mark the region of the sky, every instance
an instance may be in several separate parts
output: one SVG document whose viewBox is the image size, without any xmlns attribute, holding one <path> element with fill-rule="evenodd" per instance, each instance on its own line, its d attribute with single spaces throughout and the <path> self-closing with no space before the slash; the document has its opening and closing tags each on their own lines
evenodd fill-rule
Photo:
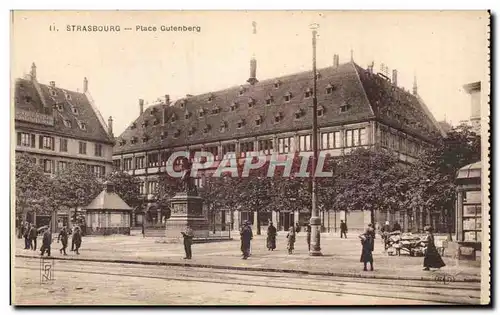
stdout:
<svg viewBox="0 0 500 315">
<path fill-rule="evenodd" d="M 352 49 L 354 62 L 365 68 L 373 61 L 378 72 L 382 63 L 398 71 L 398 84 L 411 91 L 415 75 L 420 95 L 438 122 L 445 119 L 453 125 L 470 117 L 470 96 L 461 88 L 464 84 L 477 81 L 487 83 L 488 67 L 488 14 L 484 11 L 302 11 L 117 11 L 19 11 L 12 15 L 11 78 L 15 79 L 29 73 L 32 62 L 37 64 L 37 80 L 44 84 L 54 80 L 57 86 L 71 90 L 82 90 L 84 76 L 89 79 L 89 90 L 104 119 L 112 115 L 114 132 L 117 137 L 139 114 L 138 100 L 143 99 L 150 104 L 168 94 L 173 101 L 188 94 L 200 94 L 246 83 L 249 76 L 249 61 L 253 54 L 257 60 L 257 78 L 261 80 L 312 69 L 311 33 L 310 24 L 318 23 L 317 68 L 332 66 L 334 54 L 339 54 L 341 63 L 349 61 Z M 120 32 L 67 32 L 67 25 L 107 25 L 120 26 Z M 161 31 L 161 26 L 199 26 L 201 31 L 175 32 Z M 137 31 L 136 26 L 157 27 L 157 31 Z M 257 34 L 252 33 L 252 21 L 256 22 Z M 51 25 L 59 31 L 50 31 Z"/>
</svg>

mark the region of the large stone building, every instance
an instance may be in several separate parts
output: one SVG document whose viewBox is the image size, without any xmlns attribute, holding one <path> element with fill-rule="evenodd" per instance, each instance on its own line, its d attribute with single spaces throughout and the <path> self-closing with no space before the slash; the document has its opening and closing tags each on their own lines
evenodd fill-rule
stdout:
<svg viewBox="0 0 500 315">
<path fill-rule="evenodd" d="M 472 127 L 473 131 L 480 135 L 481 131 L 481 82 L 476 82 L 470 83 L 463 86 L 465 90 L 471 97 L 471 113 L 469 122 Z"/>
<path fill-rule="evenodd" d="M 144 100 L 139 100 L 139 117 L 118 137 L 114 148 L 113 159 L 115 167 L 129 172 L 142 180 L 141 192 L 151 200 L 160 173 L 165 172 L 167 160 L 173 151 L 188 150 L 193 153 L 201 150 L 213 153 L 219 162 L 227 152 L 235 152 L 238 159 L 253 151 L 268 155 L 274 152 L 281 154 L 297 151 L 311 151 L 312 105 L 313 85 L 312 72 L 303 72 L 266 80 L 258 81 L 256 75 L 256 60 L 252 59 L 248 82 L 227 89 L 194 96 L 190 95 L 171 103 L 167 94 L 164 101 L 144 108 Z M 418 94 L 415 82 L 412 93 L 398 86 L 396 69 L 392 73 L 392 78 L 388 77 L 386 68 L 385 74 L 374 72 L 373 63 L 365 70 L 352 61 L 339 65 L 339 56 L 335 54 L 333 65 L 317 71 L 318 122 L 319 126 L 319 148 L 335 156 L 346 154 L 357 147 L 378 145 L 396 151 L 402 161 L 410 163 L 416 159 L 423 148 L 436 142 L 444 134 Z M 326 211 L 321 215 L 324 229 L 329 230 L 342 219 L 347 219 L 350 228 L 362 228 L 370 219 L 370 215 L 361 211 L 333 213 Z M 298 221 L 305 222 L 311 209 L 286 213 L 273 213 L 261 219 L 264 223 L 271 219 L 281 230 Z M 219 222 L 230 222 L 235 230 L 244 219 L 254 220 L 253 214 L 228 209 L 221 212 Z M 380 215 L 378 219 L 398 220 L 410 228 L 420 218 L 406 217 L 400 212 Z M 147 221 L 159 222 L 160 210 L 154 206 L 144 212 Z M 137 213 L 136 224 L 140 224 L 144 218 L 142 213 Z M 202 175 L 196 182 L 202 186 Z"/>
<path fill-rule="evenodd" d="M 69 163 L 82 163 L 87 165 L 89 170 L 99 176 L 103 176 L 112 170 L 112 153 L 114 140 L 112 133 L 112 120 L 110 116 L 107 126 L 96 107 L 88 90 L 88 80 L 84 79 L 82 92 L 71 91 L 57 86 L 52 80 L 49 85 L 38 83 L 36 73 L 36 67 L 33 63 L 30 73 L 27 77 L 16 79 L 14 93 L 15 125 L 16 142 L 15 153 L 28 153 L 35 161 L 41 165 L 45 173 L 52 174 L 67 167 Z M 60 211 L 58 220 L 62 223 L 68 224 L 68 212 Z M 29 213 L 29 221 L 34 220 Z"/>
</svg>

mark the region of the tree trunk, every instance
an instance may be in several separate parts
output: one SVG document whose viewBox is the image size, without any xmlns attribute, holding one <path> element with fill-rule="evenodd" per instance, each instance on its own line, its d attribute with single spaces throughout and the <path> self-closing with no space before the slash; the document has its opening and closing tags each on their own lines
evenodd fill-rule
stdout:
<svg viewBox="0 0 500 315">
<path fill-rule="evenodd" d="M 261 229 L 259 216 L 259 212 L 257 209 L 256 213 L 257 219 L 256 226 L 257 224 L 257 235 L 261 235 Z"/>
</svg>

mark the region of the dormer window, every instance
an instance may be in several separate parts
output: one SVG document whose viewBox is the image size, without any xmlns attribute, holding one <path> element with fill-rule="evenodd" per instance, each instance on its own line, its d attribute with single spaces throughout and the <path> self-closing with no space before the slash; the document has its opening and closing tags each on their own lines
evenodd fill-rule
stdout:
<svg viewBox="0 0 500 315">
<path fill-rule="evenodd" d="M 77 108 L 73 106 L 72 108 L 72 112 L 74 115 L 78 115 L 79 113 L 79 112 L 78 108 Z"/>
<path fill-rule="evenodd" d="M 202 108 L 198 110 L 198 115 L 200 118 L 205 116 L 205 110 Z"/>
<path fill-rule="evenodd" d="M 286 102 L 290 102 L 291 98 L 292 98 L 292 94 L 291 92 L 287 92 L 284 96 L 285 103 Z"/>
<path fill-rule="evenodd" d="M 228 122 L 225 121 L 221 122 L 219 130 L 222 132 L 225 132 L 227 129 L 227 123 Z"/>
<path fill-rule="evenodd" d="M 188 111 L 186 111 L 184 115 L 185 117 L 185 119 L 189 119 L 191 117 L 191 113 Z"/>
<path fill-rule="evenodd" d="M 208 97 L 207 101 L 210 102 L 212 102 L 214 99 L 214 95 L 212 94 L 211 93 Z"/>
<path fill-rule="evenodd" d="M 206 125 L 203 129 L 203 133 L 205 133 L 205 134 L 209 132 L 211 129 L 211 125 Z"/>
<path fill-rule="evenodd" d="M 332 94 L 334 89 L 334 86 L 330 84 L 328 84 L 326 88 L 326 94 Z"/>
<path fill-rule="evenodd" d="M 188 135 L 191 136 L 195 133 L 196 130 L 195 127 L 190 127 L 188 131 Z"/>
<path fill-rule="evenodd" d="M 296 119 L 300 119 L 303 115 L 304 117 L 304 110 L 302 109 L 298 109 L 297 112 L 296 110 L 294 114 L 295 118 Z"/>
<path fill-rule="evenodd" d="M 233 102 L 230 107 L 230 110 L 233 111 L 237 109 L 238 105 L 238 104 L 237 102 Z"/>
<path fill-rule="evenodd" d="M 317 116 L 320 117 L 324 115 L 324 108 L 323 106 L 319 106 L 317 109 Z"/>
<path fill-rule="evenodd" d="M 248 104 L 249 108 L 253 107 L 254 106 L 256 102 L 255 99 L 251 98 L 248 100 Z"/>
<path fill-rule="evenodd" d="M 148 135 L 143 135 L 142 140 L 144 143 L 148 141 L 149 139 Z"/>
<path fill-rule="evenodd" d="M 136 127 L 136 122 L 133 122 L 130 127 L 130 129 L 135 129 Z"/>
<path fill-rule="evenodd" d="M 174 113 L 171 117 L 171 122 L 174 123 L 177 119 L 176 113 L 175 115 Z"/>
<path fill-rule="evenodd" d="M 268 95 L 266 99 L 266 105 L 270 105 L 273 104 L 274 100 L 273 101 L 273 97 L 272 95 Z"/>
<path fill-rule="evenodd" d="M 86 130 L 87 128 L 86 123 L 79 121 L 78 124 L 80 129 L 82 130 Z"/>
<path fill-rule="evenodd" d="M 53 89 L 50 89 L 50 93 L 52 97 L 56 97 L 57 96 L 57 92 Z"/>
<path fill-rule="evenodd" d="M 242 119 L 241 119 L 237 121 L 237 127 L 238 129 L 242 128 L 245 124 L 245 121 Z"/>
<path fill-rule="evenodd" d="M 165 139 L 167 137 L 168 133 L 166 131 L 162 131 L 160 135 L 161 140 L 162 139 Z"/>
<path fill-rule="evenodd" d="M 28 95 L 24 97 L 26 103 L 31 103 L 32 98 L 30 98 L 32 97 Z"/>
<path fill-rule="evenodd" d="M 276 88 L 276 89 L 280 87 L 282 83 L 280 80 L 276 80 L 274 83 L 274 88 Z"/>
<path fill-rule="evenodd" d="M 246 91 L 246 88 L 244 86 L 240 86 L 239 93 L 239 95 L 243 95 Z"/>
<path fill-rule="evenodd" d="M 65 126 L 69 128 L 73 127 L 72 126 L 71 121 L 67 119 L 64 119 L 63 121 Z"/>
<path fill-rule="evenodd" d="M 340 107 L 340 112 L 343 113 L 347 112 L 351 107 L 351 105 L 347 104 L 345 104 Z"/>
<path fill-rule="evenodd" d="M 181 132 L 180 129 L 177 129 L 174 133 L 174 138 L 178 138 L 179 137 Z"/>
<path fill-rule="evenodd" d="M 131 143 L 133 144 L 137 143 L 137 137 L 135 136 L 134 135 L 131 139 Z"/>
<path fill-rule="evenodd" d="M 126 140 L 124 139 L 120 139 L 119 144 L 120 146 L 124 146 L 126 144 Z"/>
<path fill-rule="evenodd" d="M 307 88 L 304 95 L 306 97 L 304 98 L 309 98 L 313 96 L 313 92 L 311 88 Z"/>
<path fill-rule="evenodd" d="M 275 123 L 277 123 L 281 121 L 283 117 L 283 116 L 282 112 L 278 112 L 280 113 L 275 114 L 274 119 L 275 119 Z"/>
<path fill-rule="evenodd" d="M 255 122 L 257 126 L 260 126 L 262 124 L 263 120 L 262 121 L 262 116 L 258 115 L 255 119 Z"/>
<path fill-rule="evenodd" d="M 142 123 L 142 127 L 144 127 L 144 128 L 148 126 L 148 121 L 146 120 L 145 119 Z"/>
<path fill-rule="evenodd" d="M 152 108 L 150 112 L 150 115 L 153 116 L 155 115 L 153 114 L 157 112 L 157 108 Z"/>
<path fill-rule="evenodd" d="M 154 119 L 153 121 L 153 125 L 158 125 L 159 124 L 159 120 L 158 119 Z"/>
<path fill-rule="evenodd" d="M 219 106 L 214 107 L 211 111 L 211 114 L 216 114 L 220 113 L 221 109 Z"/>
<path fill-rule="evenodd" d="M 186 104 L 186 99 L 185 101 L 184 99 L 180 101 L 180 107 L 183 108 L 184 108 Z"/>
<path fill-rule="evenodd" d="M 63 112 L 64 108 L 63 104 L 59 103 L 56 103 L 56 107 L 58 111 Z"/>
<path fill-rule="evenodd" d="M 65 96 L 67 100 L 71 101 L 72 100 L 71 95 L 66 92 L 65 91 Z"/>
</svg>

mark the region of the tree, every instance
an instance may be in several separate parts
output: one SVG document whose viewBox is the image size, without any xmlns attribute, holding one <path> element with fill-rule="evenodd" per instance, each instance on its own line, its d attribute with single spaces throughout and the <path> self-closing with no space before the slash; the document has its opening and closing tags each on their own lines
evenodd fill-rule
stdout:
<svg viewBox="0 0 500 315">
<path fill-rule="evenodd" d="M 113 183 L 115 188 L 115 192 L 130 206 L 134 208 L 139 206 L 142 202 L 142 199 L 140 197 L 140 189 L 139 191 L 140 180 L 127 172 L 121 171 L 113 171 L 107 175 L 104 179 L 105 181 L 109 181 Z"/>
<path fill-rule="evenodd" d="M 35 163 L 34 159 L 26 154 L 21 153 L 17 153 L 15 160 L 15 187 L 16 191 L 15 195 L 16 205 L 16 215 L 21 218 L 22 222 L 26 220 L 27 212 L 30 209 L 39 210 L 44 208 L 38 205 L 43 202 L 42 197 L 46 195 L 46 193 L 51 191 L 50 186 L 49 177 L 45 175 L 41 166 Z"/>
<path fill-rule="evenodd" d="M 183 186 L 180 178 L 171 177 L 168 173 L 164 173 L 159 176 L 158 180 L 158 184 L 154 193 L 153 194 L 156 201 L 162 212 L 161 215 L 162 217 L 169 218 L 171 213 L 170 202 L 171 198 L 175 196 L 175 194 L 181 191 Z"/>
</svg>

